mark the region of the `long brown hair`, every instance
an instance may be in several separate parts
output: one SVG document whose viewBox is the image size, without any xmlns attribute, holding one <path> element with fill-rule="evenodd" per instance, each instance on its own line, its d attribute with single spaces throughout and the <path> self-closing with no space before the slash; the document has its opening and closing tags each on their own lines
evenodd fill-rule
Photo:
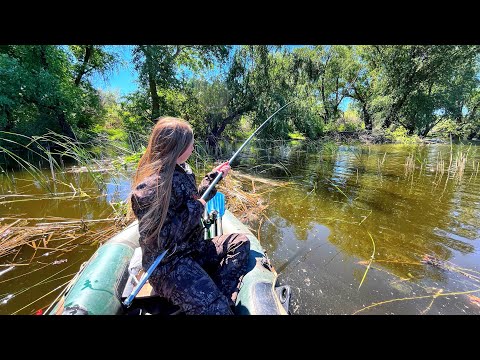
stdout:
<svg viewBox="0 0 480 360">
<path fill-rule="evenodd" d="M 178 157 L 186 150 L 193 140 L 193 132 L 191 126 L 183 119 L 172 117 L 160 117 L 153 129 L 150 137 L 147 149 L 139 161 L 132 187 L 133 190 L 146 178 L 154 174 L 158 174 L 156 188 L 156 195 L 142 219 L 142 229 L 147 235 L 145 240 L 148 244 L 157 240 L 166 217 L 171 194 L 172 180 L 174 171 Z"/>
</svg>

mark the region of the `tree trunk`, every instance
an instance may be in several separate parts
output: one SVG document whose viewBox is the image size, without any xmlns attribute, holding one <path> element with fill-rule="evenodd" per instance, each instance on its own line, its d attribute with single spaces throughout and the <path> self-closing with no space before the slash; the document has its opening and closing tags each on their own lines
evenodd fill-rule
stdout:
<svg viewBox="0 0 480 360">
<path fill-rule="evenodd" d="M 415 132 L 415 126 L 410 124 L 406 126 L 407 132 L 408 135 L 413 136 Z"/>
<path fill-rule="evenodd" d="M 399 112 L 403 105 L 406 99 L 406 97 L 405 97 L 398 102 L 392 105 L 382 127 L 384 128 L 388 128 L 390 127 L 392 123 L 396 123 L 397 121 Z"/>
<path fill-rule="evenodd" d="M 218 144 L 218 140 L 221 136 L 227 125 L 231 123 L 240 116 L 247 112 L 247 111 L 251 110 L 252 106 L 247 106 L 237 110 L 220 121 L 220 126 L 215 126 L 207 136 L 207 141 L 209 146 L 213 146 L 214 147 Z"/>
<path fill-rule="evenodd" d="M 389 112 L 389 113 L 385 119 L 383 123 L 382 128 L 385 128 L 386 129 L 390 127 L 393 121 L 392 122 L 392 117 L 393 117 L 391 112 Z"/>
<path fill-rule="evenodd" d="M 154 75 L 152 75 L 150 71 L 148 75 L 149 77 L 149 86 L 152 102 L 152 120 L 154 123 L 156 118 L 157 119 L 160 115 L 160 104 L 159 97 L 157 91 L 157 87 Z"/>
<path fill-rule="evenodd" d="M 216 147 L 218 143 L 218 139 L 217 134 L 215 134 L 213 130 L 208 134 L 207 138 L 207 142 L 209 147 Z"/>
<path fill-rule="evenodd" d="M 370 132 L 373 128 L 373 124 L 372 117 L 369 112 L 367 108 L 367 101 L 368 95 L 362 96 L 360 90 L 356 88 L 358 87 L 352 86 L 355 96 L 351 98 L 355 99 L 361 103 L 362 109 L 362 117 L 365 125 L 365 129 Z"/>
<path fill-rule="evenodd" d="M 328 111 L 328 107 L 327 100 L 325 95 L 325 91 L 323 82 L 323 78 L 322 76 L 322 81 L 321 90 L 322 100 L 324 107 L 325 114 L 324 118 L 324 122 L 326 125 L 330 117 L 330 115 Z"/>
<path fill-rule="evenodd" d="M 154 122 L 160 115 L 160 104 L 159 97 L 157 91 L 156 77 L 155 76 L 154 68 L 152 65 L 153 61 L 152 57 L 150 53 L 150 46 L 141 46 L 140 48 L 145 56 L 145 60 L 147 69 L 148 77 L 149 88 L 152 104 L 152 116 L 151 120 Z"/>
<path fill-rule="evenodd" d="M 77 86 L 78 87 L 80 83 L 83 76 L 85 75 L 87 66 L 90 59 L 92 55 L 94 50 L 93 45 L 87 45 L 85 49 L 85 53 L 84 57 L 83 62 L 77 75 L 75 81 L 75 86 Z"/>
<path fill-rule="evenodd" d="M 64 134 L 71 138 L 72 140 L 76 140 L 76 138 L 72 128 L 65 118 L 65 114 L 61 109 L 58 114 L 58 121 L 63 133 Z"/>
<path fill-rule="evenodd" d="M 13 131 L 14 127 L 14 121 L 11 110 L 7 106 L 4 111 L 5 111 L 6 117 L 6 124 L 4 130 L 4 131 L 9 132 Z"/>
<path fill-rule="evenodd" d="M 373 127 L 373 124 L 371 116 L 368 111 L 365 105 L 363 105 L 362 107 L 363 121 L 364 119 L 365 128 L 366 130 L 371 131 Z"/>
</svg>

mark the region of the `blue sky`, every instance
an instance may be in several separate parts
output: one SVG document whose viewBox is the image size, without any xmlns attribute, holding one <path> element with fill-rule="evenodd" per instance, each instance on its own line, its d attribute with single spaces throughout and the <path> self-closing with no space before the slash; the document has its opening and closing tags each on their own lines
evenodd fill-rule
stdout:
<svg viewBox="0 0 480 360">
<path fill-rule="evenodd" d="M 136 71 L 134 71 L 131 50 L 131 46 L 117 46 L 111 45 L 112 50 L 117 50 L 123 63 L 120 65 L 116 71 L 109 75 L 107 81 L 95 74 L 92 79 L 93 86 L 99 88 L 104 91 L 118 92 L 120 96 L 122 96 L 134 92 L 138 88 Z"/>
<path fill-rule="evenodd" d="M 122 46 L 111 45 L 111 50 L 118 52 L 123 62 L 114 73 L 110 74 L 106 80 L 97 75 L 92 76 L 92 80 L 93 86 L 99 88 L 104 91 L 114 92 L 122 96 L 126 95 L 133 92 L 138 89 L 137 79 L 137 75 L 133 67 L 133 62 L 132 57 L 131 46 L 122 45 Z M 341 103 L 340 108 L 345 111 L 351 99 L 345 98 Z M 213 72 L 218 72 L 218 70 L 214 70 Z"/>
<path fill-rule="evenodd" d="M 103 90 L 103 91 L 118 92 L 122 96 L 131 93 L 139 87 L 136 83 L 136 76 L 129 68 L 119 70 L 116 74 L 112 74 L 106 82 L 102 79 L 97 76 L 94 77 L 92 81 L 94 86 Z"/>
</svg>

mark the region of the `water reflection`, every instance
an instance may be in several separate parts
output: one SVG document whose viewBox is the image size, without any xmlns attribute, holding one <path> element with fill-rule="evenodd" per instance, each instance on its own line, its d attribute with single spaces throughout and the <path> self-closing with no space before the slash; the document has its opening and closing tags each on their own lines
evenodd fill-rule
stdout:
<svg viewBox="0 0 480 360">
<path fill-rule="evenodd" d="M 318 147 L 311 153 L 300 146 L 292 147 L 289 153 L 274 147 L 267 149 L 270 155 L 262 157 L 272 162 L 282 161 L 292 175 L 281 174 L 278 169 L 267 171 L 272 177 L 283 177 L 298 184 L 296 188 L 281 188 L 271 194 L 270 218 L 275 224 L 265 222 L 261 229 L 261 237 L 267 245 L 275 264 L 279 264 L 280 279 L 294 287 L 293 313 L 302 314 L 354 313 L 364 308 L 360 313 L 451 314 L 479 313 L 478 303 L 472 300 L 480 281 L 478 265 L 479 209 L 480 178 L 475 173 L 478 155 L 470 157 L 460 182 L 453 163 L 440 178 L 438 162 L 450 158 L 450 146 L 427 146 L 379 145 L 374 146 L 341 146 L 336 149 Z M 361 288 L 358 288 L 372 254 L 371 233 L 376 249 L 373 263 Z M 406 158 L 413 156 L 414 164 L 406 172 Z M 438 264 L 427 263 L 428 255 L 440 259 Z M 456 157 L 457 146 L 453 146 L 452 159 Z"/>
</svg>

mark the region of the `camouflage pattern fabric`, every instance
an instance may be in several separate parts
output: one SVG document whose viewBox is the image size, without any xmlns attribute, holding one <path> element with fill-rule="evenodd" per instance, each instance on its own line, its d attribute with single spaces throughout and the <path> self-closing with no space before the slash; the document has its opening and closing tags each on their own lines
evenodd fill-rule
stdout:
<svg viewBox="0 0 480 360">
<path fill-rule="evenodd" d="M 243 234 L 232 234 L 224 235 L 208 240 L 203 240 L 203 228 L 200 221 L 205 207 L 197 200 L 214 180 L 217 173 L 213 171 L 204 176 L 197 190 L 195 176 L 187 163 L 176 166 L 173 176 L 171 197 L 165 221 L 159 235 L 158 242 L 145 243 L 146 234 L 142 219 L 156 195 L 156 187 L 159 179 L 158 175 L 150 176 L 140 183 L 132 193 L 132 208 L 139 221 L 140 243 L 143 253 L 142 266 L 146 270 L 160 253 L 168 249 L 167 255 L 151 275 L 149 280 L 157 293 L 179 306 L 187 314 L 233 314 L 232 310 L 241 280 L 246 271 L 249 249 L 249 239 Z M 207 200 L 214 196 L 216 190 L 212 190 Z"/>
</svg>

